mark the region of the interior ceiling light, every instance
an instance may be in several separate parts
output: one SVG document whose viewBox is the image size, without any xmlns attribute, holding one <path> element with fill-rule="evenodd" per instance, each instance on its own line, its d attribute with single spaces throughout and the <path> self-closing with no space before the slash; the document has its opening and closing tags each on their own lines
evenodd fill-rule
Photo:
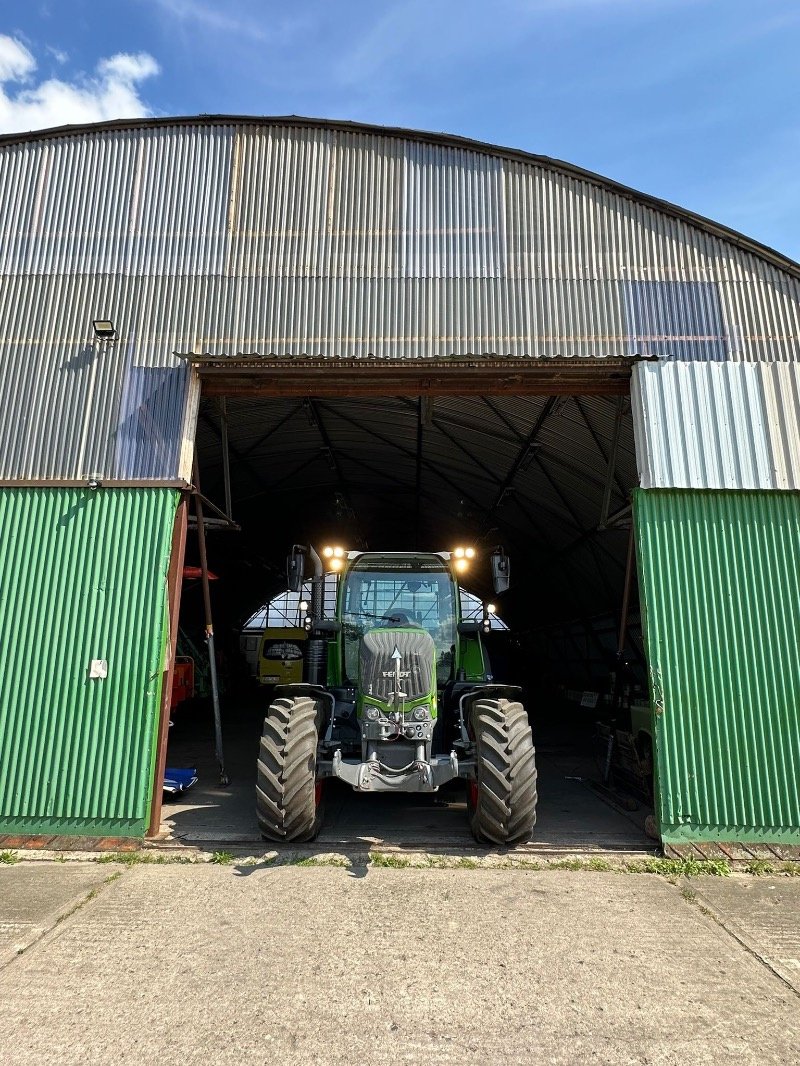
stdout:
<svg viewBox="0 0 800 1066">
<path fill-rule="evenodd" d="M 95 335 L 98 339 L 104 339 L 108 340 L 113 339 L 116 335 L 116 331 L 112 320 L 93 320 L 93 327 Z"/>
</svg>

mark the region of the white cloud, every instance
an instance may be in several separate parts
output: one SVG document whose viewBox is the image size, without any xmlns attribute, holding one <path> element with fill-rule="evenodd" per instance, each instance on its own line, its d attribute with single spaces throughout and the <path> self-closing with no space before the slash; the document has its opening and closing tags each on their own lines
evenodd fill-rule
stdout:
<svg viewBox="0 0 800 1066">
<path fill-rule="evenodd" d="M 267 35 L 262 25 L 257 21 L 244 15 L 240 15 L 230 3 L 225 3 L 221 9 L 210 3 L 204 3 L 197 0 L 156 0 L 166 13 L 181 22 L 200 24 L 212 31 L 243 35 L 256 40 L 266 40 Z"/>
<path fill-rule="evenodd" d="M 10 37 L 0 35 L 0 83 L 11 80 L 16 81 L 25 79 L 36 69 L 36 63 L 34 57 L 22 43 Z"/>
<path fill-rule="evenodd" d="M 66 63 L 69 57 L 65 51 L 51 46 L 46 46 L 47 51 L 57 63 L 62 64 Z"/>
<path fill-rule="evenodd" d="M 151 111 L 139 95 L 141 81 L 159 74 L 159 66 L 153 57 L 145 53 L 132 54 L 122 53 L 100 60 L 92 76 L 80 74 L 71 82 L 54 78 L 36 83 L 33 78 L 37 65 L 31 53 L 16 39 L 0 34 L 0 133 L 18 132 L 67 124 L 88 123 L 120 118 L 133 118 L 149 115 Z"/>
</svg>

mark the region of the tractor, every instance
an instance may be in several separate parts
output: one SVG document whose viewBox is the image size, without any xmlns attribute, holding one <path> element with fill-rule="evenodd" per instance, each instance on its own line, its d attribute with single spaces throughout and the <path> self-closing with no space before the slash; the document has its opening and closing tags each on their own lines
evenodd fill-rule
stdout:
<svg viewBox="0 0 800 1066">
<path fill-rule="evenodd" d="M 328 547 L 320 554 L 311 546 L 295 545 L 287 561 L 288 586 L 301 594 L 308 560 L 313 564 L 310 603 L 300 599 L 299 608 L 308 639 L 305 643 L 303 682 L 277 686 L 264 720 L 257 767 L 257 816 L 264 839 L 276 842 L 306 842 L 315 838 L 322 824 L 324 788 L 327 779 L 338 778 L 360 792 L 435 792 L 448 781 L 461 778 L 466 784 L 468 817 L 474 838 L 483 845 L 512 845 L 528 841 L 536 819 L 537 775 L 531 729 L 517 686 L 495 683 L 482 637 L 491 627 L 490 607 L 484 604 L 482 618 L 462 619 L 459 579 L 475 564 L 476 550 L 471 547 L 439 552 L 364 552 Z M 498 594 L 509 588 L 510 560 L 501 547 L 490 554 L 494 587 Z M 323 617 L 325 574 L 336 574 L 336 617 Z"/>
</svg>

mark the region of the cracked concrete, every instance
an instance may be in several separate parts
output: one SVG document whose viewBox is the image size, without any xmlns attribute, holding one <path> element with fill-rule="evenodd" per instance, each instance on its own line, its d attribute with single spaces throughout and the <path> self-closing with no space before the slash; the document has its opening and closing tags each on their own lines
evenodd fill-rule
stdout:
<svg viewBox="0 0 800 1066">
<path fill-rule="evenodd" d="M 785 958 L 772 947 L 773 923 L 796 930 L 800 911 L 800 880 L 780 879 L 778 902 L 754 908 L 752 886 L 766 893 L 767 882 L 743 878 L 701 880 L 702 899 L 724 886 L 708 913 L 661 876 L 558 871 L 232 866 L 202 865 L 134 865 L 0 972 L 0 1020 L 4 1062 L 145 1063 L 200 1058 L 205 1062 L 380 1063 L 582 1063 L 627 1064 L 782 1063 L 796 1059 L 800 1048 L 800 996 L 758 956 Z M 0 911 L 4 906 L 22 865 L 0 870 Z M 755 949 L 748 948 L 722 924 L 728 915 L 748 926 Z M 59 882 L 72 865 L 38 863 L 36 869 Z M 112 871 L 108 865 L 92 866 L 102 880 Z"/>
</svg>

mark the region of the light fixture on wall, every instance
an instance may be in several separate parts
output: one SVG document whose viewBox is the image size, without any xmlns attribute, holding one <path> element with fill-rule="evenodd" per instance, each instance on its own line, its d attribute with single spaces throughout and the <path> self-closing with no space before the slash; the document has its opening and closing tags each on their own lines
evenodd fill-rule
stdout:
<svg viewBox="0 0 800 1066">
<path fill-rule="evenodd" d="M 113 340 L 116 336 L 116 331 L 112 320 L 93 320 L 93 327 L 96 338 L 104 340 Z"/>
</svg>

